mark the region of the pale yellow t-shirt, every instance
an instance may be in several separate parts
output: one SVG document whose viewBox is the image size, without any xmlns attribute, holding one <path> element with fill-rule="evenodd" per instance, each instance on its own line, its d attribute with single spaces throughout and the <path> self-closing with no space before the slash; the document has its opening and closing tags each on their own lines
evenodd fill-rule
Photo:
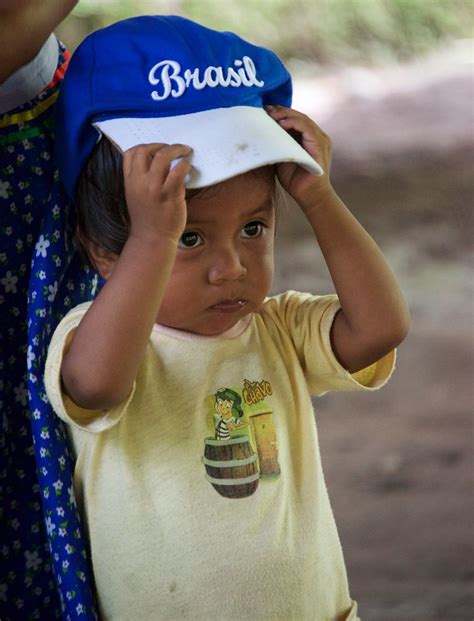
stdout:
<svg viewBox="0 0 474 621">
<path fill-rule="evenodd" d="M 63 352 L 89 305 L 84 304 L 71 311 L 59 325 L 50 345 L 45 378 L 48 396 L 57 414 L 68 424 L 77 458 L 74 476 L 75 493 L 87 525 L 100 608 L 103 620 L 144 621 L 192 619 L 196 621 L 269 620 L 322 621 L 357 620 L 357 605 L 350 598 L 341 547 L 324 482 L 310 392 L 318 396 L 330 390 L 374 390 L 385 384 L 394 367 L 395 351 L 355 377 L 342 368 L 332 353 L 329 336 L 332 321 L 340 306 L 336 296 L 319 297 L 291 292 L 266 300 L 261 311 L 240 321 L 231 331 L 217 337 L 202 337 L 155 325 L 131 397 L 121 406 L 105 412 L 80 412 L 81 425 L 77 421 L 78 408 L 61 392 L 60 369 Z"/>
</svg>

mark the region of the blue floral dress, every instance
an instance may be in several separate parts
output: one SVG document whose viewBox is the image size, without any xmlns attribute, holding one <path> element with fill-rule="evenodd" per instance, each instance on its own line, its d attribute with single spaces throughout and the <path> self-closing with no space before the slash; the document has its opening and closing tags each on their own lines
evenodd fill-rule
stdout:
<svg viewBox="0 0 474 621">
<path fill-rule="evenodd" d="M 64 314 L 79 303 L 93 298 L 98 287 L 97 275 L 82 265 L 72 244 L 73 212 L 59 181 L 53 162 L 54 102 L 70 55 L 60 47 L 57 70 L 51 83 L 34 100 L 0 116 L 0 407 L 2 419 L 0 441 L 0 618 L 4 621 L 68 619 L 96 619 L 91 572 L 73 491 L 73 461 L 64 427 L 49 405 L 43 382 L 43 370 L 50 336 Z"/>
</svg>

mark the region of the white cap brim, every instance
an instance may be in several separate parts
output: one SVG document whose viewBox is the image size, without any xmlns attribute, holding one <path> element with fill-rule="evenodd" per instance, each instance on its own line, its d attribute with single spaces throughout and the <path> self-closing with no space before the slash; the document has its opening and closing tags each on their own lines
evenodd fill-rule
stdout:
<svg viewBox="0 0 474 621">
<path fill-rule="evenodd" d="M 253 169 L 281 162 L 295 162 L 313 174 L 322 175 L 323 171 L 319 164 L 283 129 L 261 108 L 245 106 L 222 108 L 171 117 L 155 118 L 124 118 L 107 120 L 94 123 L 95 127 L 123 151 L 140 144 L 159 143 L 188 145 L 194 150 L 189 159 L 192 169 L 186 181 L 186 187 L 190 189 L 210 186 Z"/>
</svg>

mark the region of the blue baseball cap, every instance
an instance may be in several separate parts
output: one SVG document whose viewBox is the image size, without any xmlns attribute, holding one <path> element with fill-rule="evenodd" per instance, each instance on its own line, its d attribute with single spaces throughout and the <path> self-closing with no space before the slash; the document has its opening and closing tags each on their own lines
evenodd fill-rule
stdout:
<svg viewBox="0 0 474 621">
<path fill-rule="evenodd" d="M 73 197 L 78 179 L 96 143 L 105 134 L 122 152 L 139 144 L 156 142 L 187 144 L 194 150 L 189 158 L 192 168 L 186 182 L 188 188 L 205 187 L 264 165 L 285 161 L 296 162 L 314 174 L 323 174 L 321 167 L 302 147 L 264 111 L 265 105 L 291 106 L 292 86 L 290 74 L 274 52 L 252 44 L 229 32 L 218 32 L 179 16 L 141 16 L 124 20 L 90 34 L 73 54 L 58 98 L 56 124 L 56 156 L 62 179 L 69 193 Z"/>
</svg>

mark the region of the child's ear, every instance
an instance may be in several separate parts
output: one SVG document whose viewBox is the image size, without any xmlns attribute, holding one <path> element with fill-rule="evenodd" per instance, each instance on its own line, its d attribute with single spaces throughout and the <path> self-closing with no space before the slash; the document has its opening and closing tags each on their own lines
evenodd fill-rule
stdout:
<svg viewBox="0 0 474 621">
<path fill-rule="evenodd" d="M 118 258 L 118 255 L 110 251 L 105 249 L 89 239 L 78 226 L 76 233 L 79 240 L 93 266 L 103 279 L 107 280 L 113 272 L 113 269 Z"/>
</svg>

